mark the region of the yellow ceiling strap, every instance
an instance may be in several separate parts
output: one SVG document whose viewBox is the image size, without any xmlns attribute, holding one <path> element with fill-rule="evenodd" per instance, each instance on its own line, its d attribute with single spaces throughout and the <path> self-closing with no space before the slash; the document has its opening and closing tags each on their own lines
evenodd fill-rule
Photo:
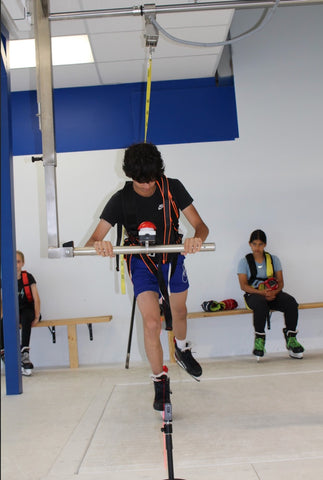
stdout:
<svg viewBox="0 0 323 480">
<path fill-rule="evenodd" d="M 147 76 L 146 97 L 145 120 L 145 134 L 144 141 L 146 144 L 148 127 L 149 115 L 150 106 L 151 84 L 151 77 L 152 55 L 152 49 L 150 48 L 148 64 L 147 71 Z M 122 253 L 120 256 L 120 266 L 121 288 L 121 293 L 124 294 L 126 293 L 125 276 L 124 256 Z M 124 226 L 122 229 L 122 233 L 121 246 L 124 242 Z"/>
<path fill-rule="evenodd" d="M 146 98 L 145 119 L 145 133 L 144 142 L 146 143 L 147 138 L 147 134 L 149 117 L 150 104 L 151 86 L 151 75 L 152 57 L 152 53 L 150 48 L 150 50 L 148 63 L 147 72 L 147 79 L 146 94 Z"/>
</svg>

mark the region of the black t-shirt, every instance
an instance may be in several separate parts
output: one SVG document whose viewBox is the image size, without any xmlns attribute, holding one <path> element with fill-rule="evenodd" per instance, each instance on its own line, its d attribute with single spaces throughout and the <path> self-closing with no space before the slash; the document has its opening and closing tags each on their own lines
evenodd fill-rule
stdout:
<svg viewBox="0 0 323 480">
<path fill-rule="evenodd" d="M 24 290 L 22 278 L 18 279 L 18 294 L 19 310 L 24 310 L 22 309 L 28 308 L 33 309 L 34 307 L 34 302 L 29 302 L 27 298 Z M 27 273 L 29 285 L 30 287 L 32 284 L 36 284 L 35 277 L 34 279 L 33 275 L 28 272 Z"/>
<path fill-rule="evenodd" d="M 163 212 L 163 202 L 161 194 L 157 186 L 153 195 L 149 197 L 144 197 L 139 195 L 133 190 L 133 199 L 135 203 L 136 214 L 139 226 L 141 222 L 148 221 L 154 223 L 157 229 L 156 244 L 163 244 L 163 233 L 164 229 Z M 127 225 L 124 225 L 124 218 L 122 204 L 122 190 L 120 190 L 113 195 L 104 208 L 100 217 L 108 222 L 113 226 L 117 223 L 123 224 L 127 230 Z M 183 210 L 193 202 L 193 199 L 179 180 L 168 178 L 169 186 L 174 202 L 179 210 Z"/>
</svg>

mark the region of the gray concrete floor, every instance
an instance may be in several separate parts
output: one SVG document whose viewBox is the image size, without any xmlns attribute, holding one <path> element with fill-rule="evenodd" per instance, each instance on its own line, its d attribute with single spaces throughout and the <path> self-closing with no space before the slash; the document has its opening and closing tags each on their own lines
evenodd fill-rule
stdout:
<svg viewBox="0 0 323 480">
<path fill-rule="evenodd" d="M 323 351 L 307 351 L 303 360 L 291 360 L 286 353 L 268 354 L 258 364 L 253 356 L 222 358 L 202 361 L 203 376 L 199 384 L 176 365 L 170 365 L 173 413 L 173 446 L 174 478 L 193 480 L 315 480 L 323 478 Z M 161 416 L 152 409 L 153 391 L 148 364 L 131 364 L 128 371 L 123 365 L 90 367 L 75 369 L 35 370 L 32 377 L 23 377 L 23 395 L 7 396 L 5 390 L 5 376 L 1 376 L 2 457 L 2 479 L 8 480 L 161 480 L 169 478 L 163 438 Z"/>
</svg>

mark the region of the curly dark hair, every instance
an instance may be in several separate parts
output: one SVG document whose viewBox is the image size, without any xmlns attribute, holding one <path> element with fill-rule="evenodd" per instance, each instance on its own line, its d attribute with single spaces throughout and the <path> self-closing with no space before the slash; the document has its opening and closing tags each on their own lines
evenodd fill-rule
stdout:
<svg viewBox="0 0 323 480">
<path fill-rule="evenodd" d="M 137 143 L 139 144 L 134 144 L 127 148 L 125 152 L 123 164 L 123 169 L 127 177 L 131 178 L 140 183 L 147 183 L 159 179 L 164 173 L 164 163 L 160 153 L 156 146 L 150 143 Z"/>
</svg>

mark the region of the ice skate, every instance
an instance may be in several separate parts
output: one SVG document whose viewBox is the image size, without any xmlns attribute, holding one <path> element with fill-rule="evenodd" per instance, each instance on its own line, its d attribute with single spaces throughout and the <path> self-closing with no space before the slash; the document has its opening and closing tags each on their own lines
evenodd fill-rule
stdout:
<svg viewBox="0 0 323 480">
<path fill-rule="evenodd" d="M 254 348 L 253 353 L 256 357 L 257 358 L 257 362 L 259 362 L 262 357 L 264 356 L 265 350 L 265 334 L 261 334 L 256 332 L 255 337 Z"/>
<path fill-rule="evenodd" d="M 164 409 L 165 404 L 171 404 L 170 397 L 171 392 L 170 389 L 170 382 L 169 378 L 165 372 L 158 375 L 152 375 L 154 386 L 155 392 L 155 396 L 153 404 L 153 408 L 158 411 L 163 415 Z"/>
<path fill-rule="evenodd" d="M 191 351 L 191 343 L 189 342 L 186 343 L 186 347 L 183 350 L 179 349 L 175 340 L 175 359 L 179 366 L 180 366 L 197 381 L 200 382 L 199 378 L 202 374 L 202 369 L 199 363 L 193 358 Z"/>
<path fill-rule="evenodd" d="M 301 359 L 303 358 L 304 347 L 297 341 L 296 336 L 298 332 L 296 331 L 291 331 L 286 329 L 288 328 L 283 328 L 283 332 L 286 343 L 286 347 L 289 352 L 289 356 L 292 358 Z"/>
</svg>

